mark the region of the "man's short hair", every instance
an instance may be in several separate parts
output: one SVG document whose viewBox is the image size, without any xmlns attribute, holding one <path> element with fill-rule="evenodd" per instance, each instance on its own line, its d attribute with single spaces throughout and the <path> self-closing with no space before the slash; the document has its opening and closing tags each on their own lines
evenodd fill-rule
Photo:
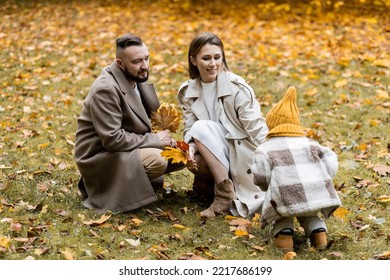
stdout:
<svg viewBox="0 0 390 280">
<path fill-rule="evenodd" d="M 123 52 L 127 47 L 134 46 L 142 46 L 143 44 L 143 42 L 141 38 L 131 33 L 128 33 L 119 37 L 115 40 L 116 44 L 116 54 L 117 58 L 121 58 L 123 54 Z"/>
</svg>

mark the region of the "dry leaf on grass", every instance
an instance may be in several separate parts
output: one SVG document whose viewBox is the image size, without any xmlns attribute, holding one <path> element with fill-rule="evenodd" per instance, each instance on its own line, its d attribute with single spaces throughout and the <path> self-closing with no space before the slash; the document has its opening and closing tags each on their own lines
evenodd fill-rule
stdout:
<svg viewBox="0 0 390 280">
<path fill-rule="evenodd" d="M 111 215 L 103 215 L 97 220 L 92 220 L 86 221 L 82 221 L 83 224 L 92 226 L 99 225 L 103 224 L 105 222 L 111 218 Z"/>
</svg>

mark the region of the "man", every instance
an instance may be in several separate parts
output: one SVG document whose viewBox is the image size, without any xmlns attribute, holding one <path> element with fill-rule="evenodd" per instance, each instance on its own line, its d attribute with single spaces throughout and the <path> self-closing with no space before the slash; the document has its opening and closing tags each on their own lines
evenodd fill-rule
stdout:
<svg viewBox="0 0 390 280">
<path fill-rule="evenodd" d="M 175 142 L 168 131 L 160 131 L 153 134 L 150 119 L 151 113 L 159 108 L 159 101 L 153 85 L 145 83 L 148 79 L 149 71 L 149 53 L 147 47 L 140 38 L 132 34 L 126 34 L 116 39 L 116 59 L 111 65 L 104 68 L 99 76 L 93 84 L 84 102 L 83 108 L 78 120 L 78 128 L 76 133 L 75 160 L 82 176 L 79 185 L 84 201 L 84 206 L 102 211 L 109 210 L 116 212 L 126 212 L 143 206 L 156 201 L 157 197 L 152 186 L 152 181 L 158 181 L 162 184 L 163 174 L 183 168 L 185 166 L 173 166 L 161 156 L 161 149 L 166 146 L 174 146 Z"/>
</svg>

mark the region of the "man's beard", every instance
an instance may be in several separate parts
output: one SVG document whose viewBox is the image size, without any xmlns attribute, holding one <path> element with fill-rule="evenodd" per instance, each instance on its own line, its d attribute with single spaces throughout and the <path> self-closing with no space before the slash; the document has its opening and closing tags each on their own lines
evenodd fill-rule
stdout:
<svg viewBox="0 0 390 280">
<path fill-rule="evenodd" d="M 146 72 L 146 76 L 141 77 L 137 75 L 134 75 L 128 71 L 129 70 L 125 67 L 123 71 L 125 76 L 128 80 L 133 81 L 138 83 L 142 83 L 147 81 L 148 79 L 148 75 L 149 71 L 147 70 L 143 72 Z"/>
</svg>

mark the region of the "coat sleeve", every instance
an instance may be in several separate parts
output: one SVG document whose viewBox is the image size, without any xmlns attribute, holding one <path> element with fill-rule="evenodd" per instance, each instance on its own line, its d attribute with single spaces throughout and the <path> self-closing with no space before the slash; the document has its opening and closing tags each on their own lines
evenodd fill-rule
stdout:
<svg viewBox="0 0 390 280">
<path fill-rule="evenodd" d="M 179 105 L 182 110 L 183 116 L 183 122 L 184 126 L 183 131 L 183 137 L 184 141 L 188 143 L 192 141 L 192 139 L 187 133 L 191 128 L 192 126 L 198 119 L 191 109 L 191 107 L 192 101 L 185 97 L 185 93 L 187 88 L 187 86 L 181 86 L 178 93 L 178 99 Z"/>
<path fill-rule="evenodd" d="M 254 155 L 253 162 L 251 169 L 253 176 L 253 181 L 255 185 L 259 186 L 262 191 L 265 192 L 268 190 L 268 186 L 270 182 L 270 168 L 269 164 L 266 159 L 266 154 L 262 151 L 260 147 L 258 148 L 257 148 Z"/>
<path fill-rule="evenodd" d="M 123 126 L 123 106 L 119 97 L 120 92 L 118 93 L 119 90 L 108 86 L 104 86 L 96 88 L 96 92 L 92 95 L 89 106 L 91 120 L 95 129 L 101 140 L 103 147 L 108 150 L 116 152 L 133 150 L 134 148 L 150 147 L 160 148 L 160 142 L 157 135 L 149 132 L 137 132 L 134 124 L 134 132 L 129 129 L 125 130 Z"/>
<path fill-rule="evenodd" d="M 240 92 L 236 95 L 235 102 L 235 109 L 237 113 L 239 119 L 242 124 L 244 129 L 249 135 L 254 143 L 258 146 L 264 140 L 268 132 L 264 117 L 262 116 L 260 104 L 256 99 L 254 93 L 252 89 L 249 85 L 245 86 L 241 85 L 240 88 Z"/>
<path fill-rule="evenodd" d="M 321 152 L 322 152 L 321 159 L 323 162 L 326 168 L 328 173 L 331 177 L 332 178 L 334 178 L 337 172 L 338 168 L 338 161 L 336 153 L 329 148 L 328 147 L 320 146 Z"/>
</svg>

